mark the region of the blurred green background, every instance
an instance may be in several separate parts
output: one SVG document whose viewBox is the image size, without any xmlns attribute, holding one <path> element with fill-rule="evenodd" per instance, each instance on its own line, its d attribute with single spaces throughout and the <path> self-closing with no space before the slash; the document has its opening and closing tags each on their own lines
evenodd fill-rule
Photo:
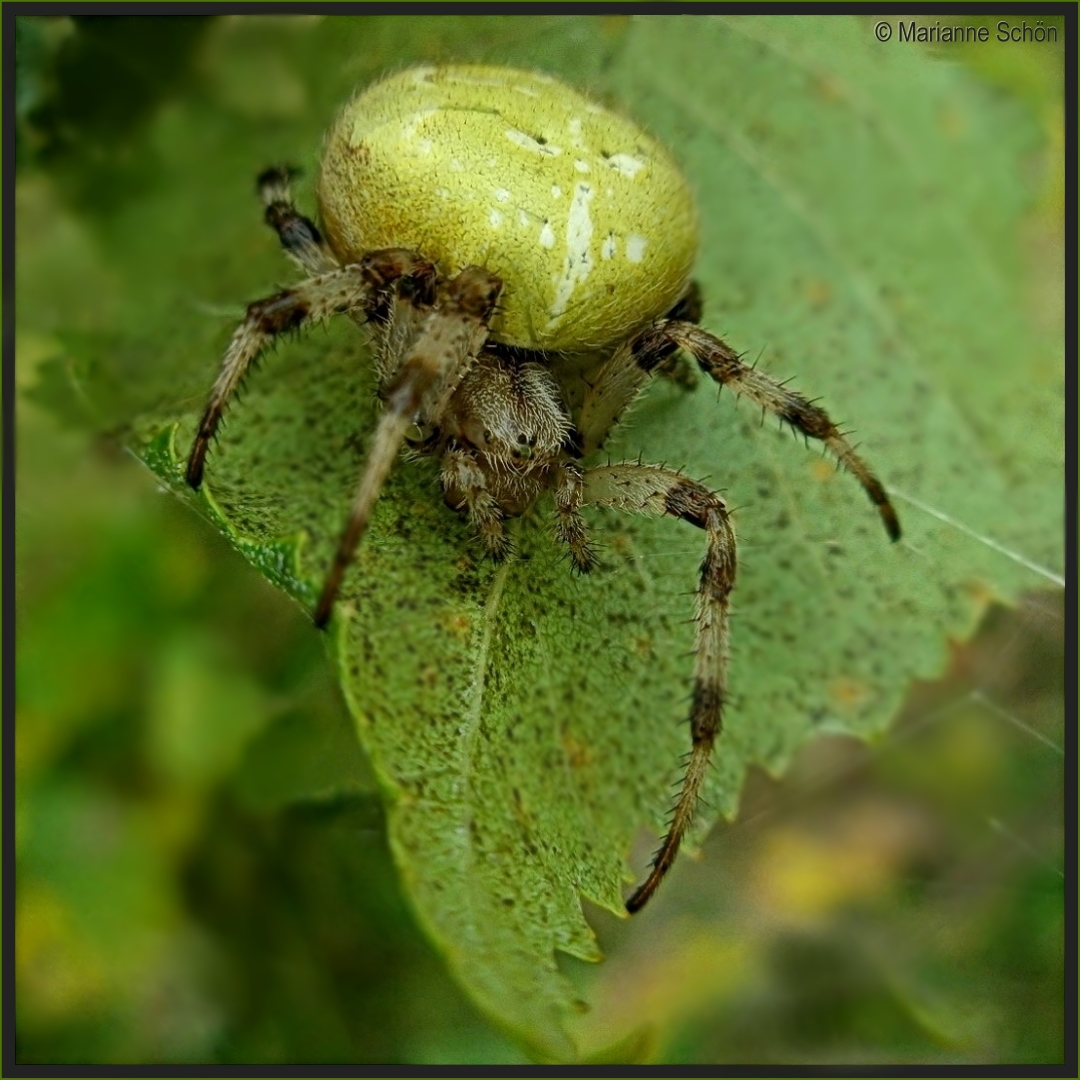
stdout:
<svg viewBox="0 0 1080 1080">
<path fill-rule="evenodd" d="M 414 924 L 386 849 L 381 811 L 318 637 L 303 614 L 104 434 L 95 435 L 40 403 L 41 364 L 56 357 L 66 333 L 108 324 L 106 275 L 87 218 L 147 180 L 130 154 L 140 131 L 178 93 L 199 93 L 208 54 L 236 20 L 56 18 L 17 20 L 17 304 L 16 313 L 17 549 L 16 905 L 17 1055 L 22 1062 L 526 1062 L 523 1052 L 472 1009 Z M 648 924 L 595 917 L 605 964 L 563 964 L 595 1007 L 575 1023 L 585 1053 L 616 1062 L 1031 1063 L 1064 1059 L 1063 606 L 1060 594 L 1035 593 L 1015 610 L 994 609 L 974 642 L 954 648 L 949 676 L 917 688 L 890 734 L 872 747 L 836 737 L 811 744 L 783 780 L 751 774 L 737 822 L 715 829 L 698 864 L 687 861 Z M 1053 267 L 1061 260 L 1061 50 L 1010 48 L 963 53 L 978 74 L 1028 104 L 1048 134 L 1039 239 Z M 285 67 L 268 81 L 265 55 L 254 49 L 251 71 L 232 70 L 228 100 L 260 121 L 299 108 L 304 96 Z M 277 35 L 283 20 L 241 18 Z M 445 55 L 433 25 L 429 55 Z M 252 243 L 263 242 L 253 207 Z"/>
</svg>

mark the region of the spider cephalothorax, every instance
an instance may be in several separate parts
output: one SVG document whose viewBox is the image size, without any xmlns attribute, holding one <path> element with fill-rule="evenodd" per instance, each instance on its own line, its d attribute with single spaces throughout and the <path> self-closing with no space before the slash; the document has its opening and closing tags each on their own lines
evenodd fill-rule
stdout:
<svg viewBox="0 0 1080 1080">
<path fill-rule="evenodd" d="M 688 187 L 667 153 L 642 130 L 547 76 L 501 68 L 454 65 L 403 71 L 364 91 L 346 106 L 328 135 L 318 182 L 324 236 L 291 202 L 288 169 L 270 169 L 258 179 L 267 214 L 287 253 L 311 276 L 294 287 L 250 306 L 227 351 L 190 453 L 186 479 L 196 489 L 223 412 L 251 364 L 275 337 L 343 313 L 371 328 L 382 409 L 351 511 L 313 617 L 320 627 L 329 621 L 342 578 L 407 434 L 413 451 L 438 457 L 446 502 L 470 517 L 489 556 L 503 560 L 510 551 L 503 524 L 552 492 L 555 531 L 579 571 L 588 571 L 594 560 L 581 510 L 586 504 L 680 518 L 706 532 L 697 592 L 694 685 L 690 715 L 692 749 L 669 827 L 646 879 L 626 902 L 632 912 L 646 903 L 671 865 L 689 826 L 725 709 L 729 599 L 736 577 L 736 537 L 723 499 L 672 468 L 638 462 L 588 465 L 652 373 L 678 373 L 676 352 L 690 353 L 705 374 L 826 446 L 866 489 L 893 541 L 900 536 L 898 520 L 883 487 L 823 409 L 742 361 L 732 348 L 695 324 L 701 308 L 689 276 L 696 248 L 696 216 Z"/>
</svg>

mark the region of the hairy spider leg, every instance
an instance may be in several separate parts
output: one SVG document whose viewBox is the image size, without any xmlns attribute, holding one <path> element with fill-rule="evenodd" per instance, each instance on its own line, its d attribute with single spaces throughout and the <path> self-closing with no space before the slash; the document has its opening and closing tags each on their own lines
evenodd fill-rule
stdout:
<svg viewBox="0 0 1080 1080">
<path fill-rule="evenodd" d="M 798 432 L 822 442 L 857 480 L 878 510 L 888 536 L 894 542 L 900 539 L 901 529 L 897 515 L 882 484 L 824 410 L 803 396 L 788 389 L 776 380 L 743 362 L 739 355 L 719 338 L 688 322 L 674 320 L 659 325 L 658 330 L 666 342 L 674 342 L 692 354 L 704 372 L 721 385 L 729 387 L 789 424 Z"/>
<path fill-rule="evenodd" d="M 599 448 L 633 401 L 648 377 L 679 347 L 690 353 L 708 376 L 775 415 L 806 436 L 820 440 L 856 478 L 878 510 L 889 539 L 897 541 L 901 534 L 899 519 L 882 484 L 823 409 L 766 374 L 743 362 L 738 354 L 721 339 L 682 319 L 661 319 L 617 349 L 608 361 L 602 366 L 584 400 L 578 425 L 586 453 Z"/>
<path fill-rule="evenodd" d="M 673 471 L 654 466 L 627 464 L 586 470 L 581 491 L 575 491 L 572 481 L 563 480 L 556 489 L 556 506 L 560 522 L 582 504 L 592 503 L 621 509 L 673 514 L 707 530 L 710 544 L 701 571 L 697 609 L 698 638 L 691 723 L 693 746 L 671 824 L 655 857 L 648 877 L 627 902 L 628 911 L 637 911 L 650 898 L 671 865 L 691 820 L 712 746 L 721 729 L 727 654 L 728 596 L 735 583 L 735 538 L 725 506 L 718 496 Z M 582 403 L 577 426 L 585 455 L 601 447 L 613 427 L 620 421 L 650 375 L 660 372 L 679 347 L 692 354 L 703 371 L 720 384 L 746 396 L 808 436 L 820 439 L 858 480 L 878 510 L 890 539 L 900 538 L 900 523 L 882 484 L 822 409 L 744 362 L 727 344 L 683 318 L 665 318 L 656 322 L 616 350 L 598 371 Z M 563 526 L 559 533 L 571 546 L 585 542 Z"/>
<path fill-rule="evenodd" d="M 581 573 L 588 573 L 596 563 L 595 552 L 589 541 L 586 524 L 579 510 L 584 498 L 584 478 L 581 470 L 575 463 L 563 462 L 559 466 L 554 495 L 556 511 L 556 536 L 569 547 L 574 569 Z"/>
<path fill-rule="evenodd" d="M 315 224 L 299 212 L 294 203 L 291 192 L 291 181 L 300 171 L 291 166 L 273 166 L 261 173 L 256 182 L 256 187 L 265 207 L 265 221 L 276 231 L 285 252 L 309 275 L 316 276 L 337 268 L 340 264 L 327 245 Z"/>
<path fill-rule="evenodd" d="M 697 370 L 683 351 L 676 349 L 660 360 L 654 370 L 654 374 L 667 379 L 687 391 L 695 389 L 698 382 Z M 691 281 L 685 293 L 666 315 L 667 319 L 699 323 L 703 315 L 704 304 L 702 291 L 698 281 Z"/>
<path fill-rule="evenodd" d="M 480 267 L 469 267 L 438 288 L 435 307 L 427 313 L 419 333 L 384 395 L 386 405 L 375 432 L 353 505 L 315 611 L 314 620 L 320 628 L 327 624 L 345 571 L 368 524 L 371 512 L 410 425 L 438 402 L 445 388 L 458 385 L 487 339 L 489 321 L 503 282 Z"/>
<path fill-rule="evenodd" d="M 696 630 L 694 682 L 690 715 L 691 749 L 667 832 L 655 854 L 647 877 L 626 902 L 627 911 L 636 912 L 649 900 L 672 865 L 693 817 L 714 745 L 722 729 L 728 659 L 729 596 L 735 584 L 737 565 L 736 538 L 724 500 L 706 487 L 676 471 L 657 465 L 630 462 L 586 469 L 575 492 L 574 507 L 591 504 L 623 511 L 675 516 L 705 531 L 707 543 L 696 595 Z"/>
<path fill-rule="evenodd" d="M 281 334 L 305 329 L 334 315 L 364 309 L 380 301 L 389 287 L 401 277 L 432 280 L 435 272 L 432 265 L 413 253 L 399 249 L 389 249 L 368 255 L 359 263 L 337 269 L 308 280 L 268 298 L 252 303 L 230 342 L 201 420 L 189 456 L 185 479 L 192 488 L 198 489 L 202 481 L 207 453 L 228 404 L 255 360 Z"/>
<path fill-rule="evenodd" d="M 694 372 L 681 353 L 676 343 L 659 339 L 651 333 L 651 327 L 622 343 L 600 367 L 593 377 L 579 413 L 577 428 L 582 440 L 581 453 L 586 456 L 600 448 L 631 406 L 649 377 L 653 375 L 666 376 L 687 390 L 697 385 Z M 686 295 L 678 302 L 664 321 L 675 318 L 693 321 L 700 317 L 702 305 L 700 289 L 696 282 L 691 282 Z"/>
<path fill-rule="evenodd" d="M 511 552 L 511 544 L 503 526 L 504 514 L 495 496 L 489 491 L 485 472 L 473 453 L 457 447 L 444 450 L 441 460 L 441 481 L 445 492 L 457 492 L 463 501 L 458 509 L 464 508 L 476 529 L 489 557 L 496 562 L 504 560 Z"/>
<path fill-rule="evenodd" d="M 207 452 L 227 406 L 253 363 L 277 336 L 323 320 L 340 311 L 364 306 L 371 296 L 372 286 L 358 266 L 351 266 L 324 274 L 248 306 L 245 318 L 232 337 L 204 412 L 189 457 L 185 479 L 192 488 L 198 489 L 202 481 Z"/>
<path fill-rule="evenodd" d="M 394 372 L 418 333 L 425 311 L 434 301 L 434 276 L 415 276 L 398 278 L 398 288 L 391 288 L 384 280 L 382 291 L 373 303 L 346 313 L 357 325 L 372 322 L 378 330 L 374 360 L 378 383 L 382 385 Z M 299 171 L 291 166 L 272 166 L 259 175 L 256 185 L 265 207 L 265 221 L 275 230 L 286 254 L 311 275 L 323 274 L 337 268 L 340 264 L 312 220 L 301 214 L 293 201 L 290 184 Z"/>
</svg>

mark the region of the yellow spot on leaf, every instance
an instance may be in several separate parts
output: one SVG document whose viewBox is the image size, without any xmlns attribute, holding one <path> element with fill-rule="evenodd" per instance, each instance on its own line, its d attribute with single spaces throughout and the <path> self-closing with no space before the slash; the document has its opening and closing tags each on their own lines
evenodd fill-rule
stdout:
<svg viewBox="0 0 1080 1080">
<path fill-rule="evenodd" d="M 972 580 L 965 583 L 965 589 L 974 601 L 981 607 L 988 607 L 997 598 L 996 594 L 992 591 L 986 583 L 980 580 Z"/>
<path fill-rule="evenodd" d="M 866 703 L 872 695 L 870 688 L 863 682 L 855 679 L 841 677 L 832 681 L 830 688 L 830 697 L 836 707 L 845 711 L 853 711 Z"/>
<path fill-rule="evenodd" d="M 441 626 L 450 632 L 453 636 L 462 641 L 468 641 L 472 634 L 472 620 L 465 612 L 449 612 L 440 619 Z"/>
<path fill-rule="evenodd" d="M 806 285 L 806 297 L 811 307 L 815 310 L 825 309 L 832 301 L 833 296 L 831 287 L 826 281 L 819 279 L 813 279 Z"/>
<path fill-rule="evenodd" d="M 575 769 L 582 768 L 592 764 L 594 757 L 591 747 L 581 742 L 568 733 L 564 732 L 561 741 L 564 753 L 568 764 Z"/>
<path fill-rule="evenodd" d="M 832 103 L 841 102 L 847 100 L 847 94 L 842 84 L 834 77 L 828 74 L 824 74 L 815 79 L 814 84 L 815 91 L 821 100 Z"/>
<path fill-rule="evenodd" d="M 939 124 L 945 135 L 952 139 L 958 139 L 964 136 L 968 126 L 966 116 L 952 104 L 943 108 L 939 116 Z"/>
</svg>

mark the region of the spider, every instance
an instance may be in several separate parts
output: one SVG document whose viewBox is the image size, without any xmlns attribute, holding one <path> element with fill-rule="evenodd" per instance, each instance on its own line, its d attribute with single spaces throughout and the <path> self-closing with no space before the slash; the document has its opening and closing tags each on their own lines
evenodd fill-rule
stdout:
<svg viewBox="0 0 1080 1080">
<path fill-rule="evenodd" d="M 279 337 L 343 313 L 371 330 L 382 409 L 343 534 L 314 612 L 316 626 L 327 626 L 342 579 L 406 436 L 414 450 L 438 458 L 446 503 L 468 515 L 488 556 L 499 561 L 511 554 L 504 523 L 552 492 L 555 534 L 582 574 L 597 561 L 580 510 L 589 505 L 678 518 L 705 532 L 705 551 L 697 586 L 694 684 L 690 712 L 691 748 L 670 822 L 645 879 L 625 902 L 630 913 L 647 903 L 672 865 L 690 823 L 725 711 L 729 602 L 736 578 L 736 536 L 724 499 L 672 468 L 639 461 L 588 465 L 652 374 L 679 377 L 687 353 L 707 376 L 824 445 L 863 487 L 895 542 L 901 533 L 897 516 L 881 483 L 822 408 L 745 362 L 727 343 L 698 326 L 701 302 L 690 276 L 697 243 L 696 213 L 688 185 L 667 152 L 640 128 L 547 75 L 499 67 L 448 65 L 403 70 L 362 91 L 343 109 L 326 137 L 318 180 L 320 229 L 296 209 L 290 193 L 291 169 L 272 167 L 257 180 L 268 222 L 308 279 L 250 306 L 229 344 L 190 452 L 185 478 L 193 489 L 201 485 L 207 453 L 226 408 L 258 354 Z"/>
</svg>

